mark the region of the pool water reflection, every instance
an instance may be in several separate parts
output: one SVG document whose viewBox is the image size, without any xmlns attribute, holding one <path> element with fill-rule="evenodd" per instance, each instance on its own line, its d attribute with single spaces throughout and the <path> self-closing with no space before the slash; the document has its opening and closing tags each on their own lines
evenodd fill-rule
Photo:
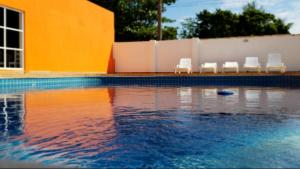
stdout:
<svg viewBox="0 0 300 169">
<path fill-rule="evenodd" d="M 0 159 L 41 163 L 47 165 L 53 165 L 75 167 L 197 167 L 300 167 L 300 114 L 300 89 L 231 87 L 222 89 L 234 91 L 234 95 L 224 97 L 217 95 L 217 91 L 222 88 L 211 87 L 158 87 L 121 86 L 117 87 L 107 87 L 37 91 L 28 91 L 23 93 L 5 94 L 0 95 Z"/>
</svg>

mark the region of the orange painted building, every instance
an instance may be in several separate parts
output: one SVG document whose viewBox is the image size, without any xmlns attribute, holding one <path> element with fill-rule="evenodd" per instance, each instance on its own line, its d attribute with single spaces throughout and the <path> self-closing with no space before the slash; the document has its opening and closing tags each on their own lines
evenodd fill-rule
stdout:
<svg viewBox="0 0 300 169">
<path fill-rule="evenodd" d="M 113 70 L 114 67 L 112 59 L 112 46 L 114 42 L 114 15 L 113 13 L 86 0 L 0 0 L 0 69 L 9 70 L 18 70 L 26 72 L 79 72 L 106 73 Z"/>
</svg>

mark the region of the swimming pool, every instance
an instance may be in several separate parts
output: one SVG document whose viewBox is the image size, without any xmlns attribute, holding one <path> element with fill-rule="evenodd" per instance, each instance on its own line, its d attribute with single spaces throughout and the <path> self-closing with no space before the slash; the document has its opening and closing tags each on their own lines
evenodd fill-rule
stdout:
<svg viewBox="0 0 300 169">
<path fill-rule="evenodd" d="M 97 87 L 51 90 L 36 90 L 13 93 L 0 93 L 0 159 L 43 164 L 51 166 L 84 167 L 134 168 L 139 167 L 197 167 L 201 168 L 238 167 L 262 167 L 266 168 L 282 167 L 287 168 L 300 167 L 300 89 L 265 87 L 238 87 L 172 86 L 156 87 L 134 86 Z M 234 92 L 234 94 L 226 97 L 217 95 L 218 89 L 226 89 Z"/>
</svg>

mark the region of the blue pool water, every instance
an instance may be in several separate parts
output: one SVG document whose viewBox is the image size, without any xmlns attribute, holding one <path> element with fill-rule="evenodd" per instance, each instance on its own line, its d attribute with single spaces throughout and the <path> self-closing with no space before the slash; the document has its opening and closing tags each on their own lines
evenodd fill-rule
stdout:
<svg viewBox="0 0 300 169">
<path fill-rule="evenodd" d="M 300 168 L 300 89 L 245 87 L 153 87 L 131 86 L 117 86 L 115 87 L 104 87 L 73 89 L 29 91 L 14 93 L 0 94 L 0 160 L 6 160 L 29 163 L 36 163 L 48 166 L 81 167 L 91 168 L 100 167 L 118 168 L 155 167 L 159 168 L 166 167 L 229 168 L 253 167 L 260 168 Z M 217 94 L 217 90 L 226 90 L 233 91 L 234 95 L 226 96 L 221 96 Z"/>
</svg>

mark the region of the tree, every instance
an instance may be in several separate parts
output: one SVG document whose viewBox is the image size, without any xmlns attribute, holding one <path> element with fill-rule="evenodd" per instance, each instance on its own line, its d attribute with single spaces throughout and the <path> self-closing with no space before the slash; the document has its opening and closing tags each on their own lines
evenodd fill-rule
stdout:
<svg viewBox="0 0 300 169">
<path fill-rule="evenodd" d="M 180 37 L 187 38 L 191 38 L 195 37 L 196 30 L 197 26 L 197 24 L 195 20 L 196 19 L 190 18 L 186 18 L 181 24 L 183 29 L 182 30 L 180 33 Z"/>
<path fill-rule="evenodd" d="M 197 14 L 195 19 L 191 18 L 184 21 L 182 24 L 183 29 L 180 34 L 183 38 L 197 37 L 204 38 L 228 37 L 233 36 L 244 36 L 261 35 L 284 34 L 289 34 L 289 30 L 292 25 L 291 23 L 285 24 L 283 20 L 275 17 L 273 14 L 267 13 L 261 8 L 259 10 L 254 2 L 247 4 L 243 9 L 243 13 L 239 14 L 234 13 L 228 10 L 224 10 L 218 9 L 214 12 L 210 12 L 206 10 L 201 11 Z"/>
<path fill-rule="evenodd" d="M 137 41 L 155 39 L 157 38 L 157 6 L 158 0 L 90 0 L 90 1 L 99 5 L 114 12 L 115 16 L 115 35 L 116 41 Z M 177 35 L 177 28 L 173 27 L 163 27 L 162 31 L 163 33 L 163 39 L 176 39 Z M 164 5 L 170 5 L 177 0 L 163 0 Z M 162 19 L 163 23 L 171 22 L 175 21 L 163 17 Z M 163 7 L 163 11 L 167 10 Z"/>
</svg>

